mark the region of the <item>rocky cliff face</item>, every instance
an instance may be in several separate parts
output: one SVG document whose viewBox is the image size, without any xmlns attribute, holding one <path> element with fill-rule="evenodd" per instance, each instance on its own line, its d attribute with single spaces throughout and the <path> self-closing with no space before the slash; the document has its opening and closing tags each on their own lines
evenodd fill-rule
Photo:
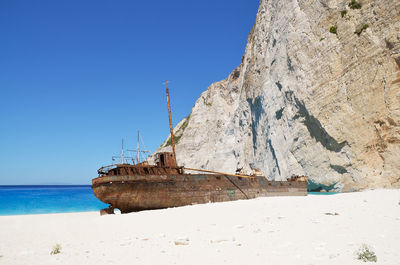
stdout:
<svg viewBox="0 0 400 265">
<path fill-rule="evenodd" d="M 334 188 L 345 191 L 379 187 L 400 187 L 400 1 L 386 0 L 375 1 L 369 0 L 354 1 L 346 0 L 261 0 L 256 22 L 249 36 L 247 46 L 241 64 L 225 80 L 212 84 L 198 99 L 189 116 L 176 126 L 177 156 L 179 164 L 192 167 L 229 172 L 233 172 L 239 167 L 248 172 L 253 168 L 259 168 L 267 178 L 282 180 L 294 175 L 308 175 L 314 187 Z M 162 146 L 164 150 L 170 148 L 168 139 Z"/>
</svg>

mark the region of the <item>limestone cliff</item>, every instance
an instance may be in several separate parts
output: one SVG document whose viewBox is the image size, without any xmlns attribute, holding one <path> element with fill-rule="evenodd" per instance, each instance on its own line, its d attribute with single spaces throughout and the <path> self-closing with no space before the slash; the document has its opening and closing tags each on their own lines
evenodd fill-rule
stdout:
<svg viewBox="0 0 400 265">
<path fill-rule="evenodd" d="M 242 167 L 246 172 L 255 167 L 261 169 L 265 176 L 272 179 L 282 180 L 294 175 L 308 175 L 312 183 L 346 191 L 380 187 L 400 187 L 400 1 L 386 0 L 375 1 L 369 0 L 356 1 L 344 0 L 261 0 L 255 24 L 248 38 L 248 42 L 241 64 L 225 80 L 212 84 L 199 98 L 193 108 L 189 117 L 179 123 L 175 130 L 177 134 L 177 157 L 180 165 L 230 172 Z M 168 148 L 168 140 L 162 145 L 162 149 Z"/>
</svg>

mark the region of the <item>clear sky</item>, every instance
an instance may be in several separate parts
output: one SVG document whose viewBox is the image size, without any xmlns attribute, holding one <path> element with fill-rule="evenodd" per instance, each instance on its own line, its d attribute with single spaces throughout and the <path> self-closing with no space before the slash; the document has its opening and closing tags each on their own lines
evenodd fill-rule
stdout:
<svg viewBox="0 0 400 265">
<path fill-rule="evenodd" d="M 169 134 L 168 117 L 163 80 L 171 80 L 170 87 L 173 121 L 174 125 L 189 114 L 197 98 L 212 83 L 226 78 L 240 63 L 249 33 L 255 21 L 259 0 L 154 0 L 150 1 L 128 0 L 113 1 L 107 0 L 71 0 L 65 1 L 43 0 L 1 0 L 0 8 L 0 185 L 19 184 L 89 184 L 100 166 L 112 163 L 111 156 L 119 154 L 123 137 L 129 148 L 135 148 L 137 130 L 140 130 L 147 149 L 154 151 Z"/>
</svg>

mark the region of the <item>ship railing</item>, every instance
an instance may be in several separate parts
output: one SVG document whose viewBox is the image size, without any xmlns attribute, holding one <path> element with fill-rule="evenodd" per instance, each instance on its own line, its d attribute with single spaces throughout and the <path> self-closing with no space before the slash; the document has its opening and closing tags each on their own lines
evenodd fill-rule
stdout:
<svg viewBox="0 0 400 265">
<path fill-rule="evenodd" d="M 109 171 L 117 167 L 117 165 L 115 164 L 111 165 L 110 165 L 102 167 L 98 170 L 98 174 L 101 175 L 107 174 Z"/>
</svg>

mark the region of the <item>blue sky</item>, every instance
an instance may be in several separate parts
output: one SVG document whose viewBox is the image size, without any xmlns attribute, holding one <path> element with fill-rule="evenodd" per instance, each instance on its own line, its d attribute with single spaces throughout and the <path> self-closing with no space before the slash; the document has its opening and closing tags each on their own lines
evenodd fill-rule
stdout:
<svg viewBox="0 0 400 265">
<path fill-rule="evenodd" d="M 168 135 L 169 127 L 163 80 L 170 80 L 172 112 L 174 125 L 188 115 L 197 98 L 212 83 L 226 78 L 231 71 L 240 64 L 250 30 L 255 21 L 259 0 L 205 0 L 201 1 L 181 0 L 124 1 L 82 0 L 57 1 L 51 0 L 5 0 L 0 2 L 0 185 L 17 184 L 89 184 L 100 166 L 112 163 L 111 156 L 120 153 L 121 138 L 124 138 L 130 148 L 135 148 L 137 130 L 140 130 L 147 149 L 154 151 Z"/>
</svg>

